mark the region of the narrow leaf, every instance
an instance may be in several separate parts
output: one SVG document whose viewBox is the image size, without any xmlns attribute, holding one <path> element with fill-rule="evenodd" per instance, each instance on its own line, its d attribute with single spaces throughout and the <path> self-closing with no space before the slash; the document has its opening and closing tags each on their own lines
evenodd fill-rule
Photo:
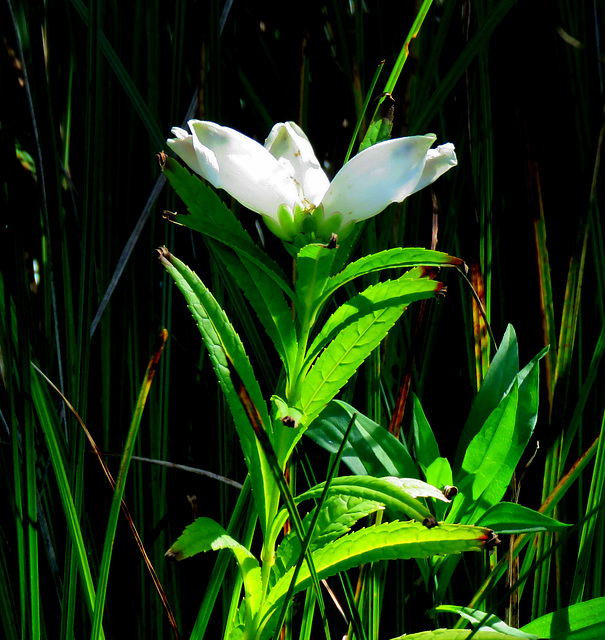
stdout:
<svg viewBox="0 0 605 640">
<path fill-rule="evenodd" d="M 519 504 L 507 502 L 500 502 L 489 509 L 478 519 L 478 524 L 491 528 L 497 533 L 508 534 L 514 534 L 529 533 L 541 531 L 561 531 L 572 525 L 563 523 Z"/>
<path fill-rule="evenodd" d="M 196 274 L 164 248 L 159 251 L 160 260 L 183 294 L 201 333 L 220 385 L 227 399 L 235 424 L 251 478 L 253 492 L 263 532 L 268 528 L 268 506 L 277 499 L 277 491 L 270 467 L 236 390 L 230 372 L 230 362 L 232 362 L 264 424 L 271 425 L 270 420 L 260 387 L 241 341 L 221 307 Z"/>
<path fill-rule="evenodd" d="M 161 160 L 162 171 L 188 208 L 188 214 L 166 214 L 169 220 L 199 232 L 234 250 L 244 262 L 254 264 L 265 272 L 268 277 L 291 298 L 293 293 L 283 273 L 276 264 L 262 249 L 255 244 L 228 207 L 221 201 L 217 194 L 198 177 L 193 175 L 172 158 L 162 155 Z"/>
</svg>

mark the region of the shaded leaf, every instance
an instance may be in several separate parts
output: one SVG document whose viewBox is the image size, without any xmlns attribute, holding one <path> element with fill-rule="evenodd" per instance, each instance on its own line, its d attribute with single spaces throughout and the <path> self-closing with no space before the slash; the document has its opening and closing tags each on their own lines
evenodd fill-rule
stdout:
<svg viewBox="0 0 605 640">
<path fill-rule="evenodd" d="M 329 403 L 305 433 L 315 442 L 331 453 L 336 453 L 353 415 L 356 414 L 356 419 L 349 436 L 341 459 L 354 474 L 381 477 L 390 475 L 401 477 L 415 477 L 417 473 L 416 466 L 404 444 L 396 438 L 385 428 L 357 411 L 350 405 L 342 401 L 336 400 Z"/>
</svg>

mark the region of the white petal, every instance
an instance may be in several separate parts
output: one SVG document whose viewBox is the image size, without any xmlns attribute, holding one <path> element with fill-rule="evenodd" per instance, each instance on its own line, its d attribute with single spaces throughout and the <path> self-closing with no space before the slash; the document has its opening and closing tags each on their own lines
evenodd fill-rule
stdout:
<svg viewBox="0 0 605 640">
<path fill-rule="evenodd" d="M 178 139 L 168 141 L 170 146 L 191 168 L 218 188 L 222 188 L 242 204 L 253 211 L 276 219 L 278 208 L 284 204 L 291 211 L 299 201 L 298 191 L 295 183 L 278 161 L 259 143 L 234 130 L 211 122 L 192 120 L 188 123 L 192 132 L 191 136 L 182 139 L 182 130 L 173 130 Z M 185 144 L 191 145 L 195 153 L 195 161 L 193 161 L 189 149 Z"/>
<path fill-rule="evenodd" d="M 415 192 L 421 189 L 435 181 L 439 177 L 448 170 L 458 164 L 453 143 L 446 143 L 438 146 L 436 149 L 429 149 L 427 156 L 426 163 L 421 177 L 416 187 Z"/>
<path fill-rule="evenodd" d="M 317 206 L 321 201 L 329 186 L 330 182 L 317 159 L 308 139 L 300 127 L 293 122 L 275 124 L 265 142 L 265 146 L 269 151 L 292 176 L 301 189 L 301 196 L 311 204 Z"/>
<path fill-rule="evenodd" d="M 173 127 L 172 132 L 176 137 L 175 139 L 168 139 L 167 142 L 170 148 L 192 168 L 197 164 L 197 157 L 193 145 L 193 137 L 185 130 L 177 127 Z"/>
<path fill-rule="evenodd" d="M 429 149 L 437 137 L 433 134 L 390 140 L 371 146 L 354 157 L 338 172 L 322 202 L 326 219 L 337 212 L 343 216 L 343 224 L 371 217 L 381 212 L 392 202 L 400 202 L 417 190 L 417 186 L 422 177 Z"/>
</svg>

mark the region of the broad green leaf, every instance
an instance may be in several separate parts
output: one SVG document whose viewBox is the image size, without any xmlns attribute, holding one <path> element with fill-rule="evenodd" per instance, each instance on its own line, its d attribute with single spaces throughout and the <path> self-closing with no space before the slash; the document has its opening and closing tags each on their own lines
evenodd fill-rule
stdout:
<svg viewBox="0 0 605 640">
<path fill-rule="evenodd" d="M 165 156 L 162 167 L 162 171 L 187 207 L 189 214 L 175 214 L 168 217 L 171 221 L 197 231 L 234 250 L 238 255 L 244 264 L 254 264 L 266 274 L 289 297 L 293 297 L 292 289 L 280 268 L 262 249 L 255 244 L 234 215 L 213 190 L 209 187 L 197 176 L 193 175 L 176 160 Z"/>
<path fill-rule="evenodd" d="M 469 551 L 480 551 L 484 549 L 487 541 L 492 539 L 492 532 L 484 528 L 460 525 L 440 525 L 429 529 L 418 523 L 397 521 L 364 528 L 340 538 L 315 551 L 313 558 L 318 577 L 324 579 L 361 564 L 383 560 L 422 558 L 440 554 L 457 554 Z M 288 590 L 292 569 L 279 579 L 269 593 L 264 608 L 264 625 L 263 638 L 269 637 L 272 631 L 270 621 Z M 307 566 L 303 565 L 296 579 L 294 593 L 301 591 L 311 585 L 311 580 Z"/>
<path fill-rule="evenodd" d="M 447 518 L 447 522 L 474 522 L 486 510 L 501 498 L 508 485 L 514 466 L 509 475 L 506 464 L 513 442 L 518 400 L 518 388 L 516 384 L 492 413 L 468 446 L 462 466 L 462 476 L 454 481 L 459 491 L 454 501 L 453 507 Z M 492 501 L 485 495 L 493 496 L 498 494 L 503 493 Z"/>
<path fill-rule="evenodd" d="M 539 361 L 548 350 L 543 350 L 514 377 L 510 387 L 505 391 L 505 395 L 467 446 L 461 470 L 453 479 L 460 492 L 448 517 L 447 521 L 475 522 L 486 510 L 500 501 L 505 494 L 515 469 L 532 435 L 537 419 L 539 396 Z"/>
<path fill-rule="evenodd" d="M 325 500 L 320 512 L 309 547 L 311 552 L 346 534 L 358 520 L 384 508 L 380 503 L 355 496 L 332 495 Z M 296 563 L 300 554 L 301 546 L 299 539 L 292 530 L 280 544 L 276 552 L 276 562 L 272 575 L 278 578 Z M 315 508 L 303 518 L 303 530 L 307 534 L 315 509 Z"/>
<path fill-rule="evenodd" d="M 411 301 L 426 298 L 436 295 L 443 285 L 432 280 L 422 279 L 409 282 L 398 279 L 379 283 L 367 289 L 340 307 L 328 320 L 310 349 L 309 363 L 324 343 L 330 341 L 328 345 L 314 362 L 302 384 L 300 408 L 306 415 L 308 425 L 312 422 L 345 384 L 369 355 L 380 343 Z"/>
<path fill-rule="evenodd" d="M 476 520 L 492 503 L 487 504 L 483 499 L 482 495 L 489 485 L 498 475 L 511 443 L 518 395 L 517 392 L 513 395 L 509 394 L 493 412 L 488 419 L 482 429 L 475 437 L 467 449 L 461 474 L 454 482 L 459 492 L 447 517 L 447 522 L 471 522 Z"/>
<path fill-rule="evenodd" d="M 440 611 L 455 613 L 472 623 L 474 627 L 480 631 L 500 632 L 510 638 L 518 638 L 526 640 L 539 640 L 538 636 L 524 632 L 508 625 L 501 620 L 497 616 L 479 610 L 466 607 L 451 605 L 440 605 L 435 607 L 435 611 Z"/>
<path fill-rule="evenodd" d="M 454 470 L 459 469 L 468 446 L 473 437 L 477 434 L 489 416 L 499 404 L 519 370 L 518 344 L 513 325 L 508 325 L 503 338 L 493 359 L 480 389 L 475 398 L 470 412 L 459 439 Z"/>
<path fill-rule="evenodd" d="M 605 597 L 599 597 L 564 608 L 536 619 L 521 628 L 522 631 L 536 634 L 540 637 L 549 640 L 602 640 L 605 636 Z"/>
<path fill-rule="evenodd" d="M 232 552 L 237 562 L 242 575 L 246 594 L 246 607 L 252 617 L 258 609 L 262 595 L 262 583 L 260 567 L 258 562 L 251 552 L 229 535 L 223 527 L 210 518 L 200 517 L 188 526 L 177 540 L 166 553 L 166 557 L 178 561 L 191 557 L 199 553 L 214 550 L 227 549 Z"/>
<path fill-rule="evenodd" d="M 403 488 L 401 479 L 395 478 L 376 478 L 364 475 L 362 476 L 347 476 L 334 478 L 331 482 L 328 494 L 351 495 L 378 502 L 384 505 L 392 518 L 399 518 L 404 516 L 422 522 L 426 519 L 434 520 L 432 514 L 424 504 L 412 496 Z M 304 500 L 317 498 L 322 492 L 324 483 L 322 483 L 296 497 L 297 503 Z"/>
<path fill-rule="evenodd" d="M 413 477 L 417 476 L 417 468 L 408 451 L 406 446 L 383 427 L 366 416 L 359 414 L 350 404 L 336 400 L 329 403 L 305 433 L 315 442 L 331 453 L 336 453 L 352 417 L 356 413 L 356 420 L 350 433 L 341 459 L 354 474 L 378 477 L 388 476 Z"/>
<path fill-rule="evenodd" d="M 426 480 L 429 484 L 442 489 L 447 486 L 451 487 L 453 483 L 451 466 L 447 458 L 437 457 L 427 468 L 425 472 Z"/>
<path fill-rule="evenodd" d="M 230 370 L 231 362 L 246 389 L 264 425 L 270 429 L 271 423 L 261 391 L 242 343 L 221 307 L 199 278 L 183 263 L 164 249 L 160 251 L 160 261 L 183 294 L 201 333 L 220 385 L 226 397 L 233 417 L 252 482 L 252 488 L 262 529 L 266 531 L 270 523 L 267 522 L 270 505 L 275 503 L 278 493 L 272 472 L 232 380 Z"/>
<path fill-rule="evenodd" d="M 423 410 L 420 401 L 416 395 L 412 394 L 413 405 L 412 430 L 414 440 L 415 458 L 424 473 L 426 474 L 426 470 L 440 455 L 439 448 L 437 442 Z"/>
<path fill-rule="evenodd" d="M 489 509 L 480 517 L 477 523 L 492 529 L 497 533 L 508 534 L 516 534 L 537 532 L 544 531 L 561 531 L 572 525 L 563 523 L 519 504 L 506 502 L 500 502 Z"/>
<path fill-rule="evenodd" d="M 397 268 L 424 267 L 463 266 L 463 260 L 438 251 L 429 250 L 422 248 L 404 248 L 398 247 L 363 257 L 345 267 L 342 271 L 332 277 L 325 290 L 325 296 L 332 295 L 338 288 L 358 277 L 387 269 Z"/>
</svg>

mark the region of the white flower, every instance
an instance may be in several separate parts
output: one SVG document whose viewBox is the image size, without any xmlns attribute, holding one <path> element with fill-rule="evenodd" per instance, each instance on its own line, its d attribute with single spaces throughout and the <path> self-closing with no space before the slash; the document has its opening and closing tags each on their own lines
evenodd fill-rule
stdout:
<svg viewBox="0 0 605 640">
<path fill-rule="evenodd" d="M 436 138 L 434 134 L 393 139 L 373 145 L 352 158 L 337 174 L 331 183 L 322 169 L 304 132 L 294 122 L 280 123 L 274 126 L 263 146 L 250 138 L 232 129 L 206 121 L 192 120 L 188 122 L 191 133 L 176 127 L 171 130 L 176 137 L 168 140 L 169 146 L 196 172 L 217 188 L 224 189 L 244 206 L 262 215 L 270 229 L 285 241 L 292 241 L 299 233 L 307 233 L 307 241 L 327 240 L 333 232 L 342 237 L 350 231 L 355 222 L 377 215 L 391 203 L 399 202 L 431 183 L 457 163 L 453 144 L 447 143 L 431 149 Z"/>
</svg>

